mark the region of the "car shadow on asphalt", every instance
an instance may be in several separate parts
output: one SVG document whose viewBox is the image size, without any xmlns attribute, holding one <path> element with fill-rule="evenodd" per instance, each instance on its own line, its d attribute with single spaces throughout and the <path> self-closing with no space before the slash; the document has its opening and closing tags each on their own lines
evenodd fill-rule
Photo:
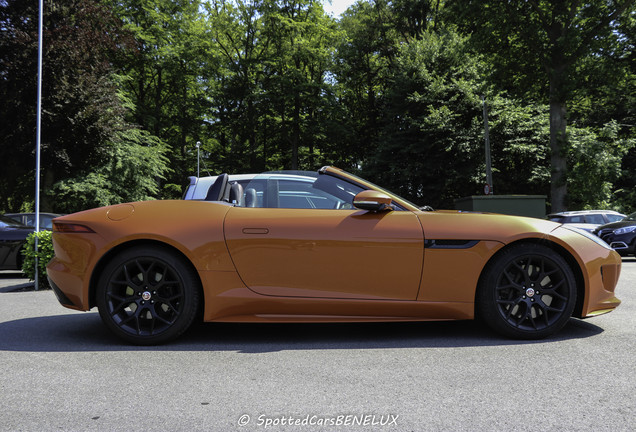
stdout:
<svg viewBox="0 0 636 432">
<path fill-rule="evenodd" d="M 603 329 L 587 321 L 571 319 L 561 331 L 549 338 L 536 341 L 525 341 L 508 339 L 493 333 L 481 323 L 472 321 L 376 323 L 264 324 L 220 323 L 207 323 L 197 324 L 174 342 L 164 345 L 148 347 L 134 346 L 121 341 L 109 332 L 96 312 L 89 312 L 19 319 L 0 323 L 0 350 L 22 352 L 73 352 L 106 351 L 230 351 L 241 353 L 263 353 L 296 350 L 362 349 L 403 348 L 444 348 L 541 344 L 592 337 L 602 333 Z"/>
<path fill-rule="evenodd" d="M 8 271 L 4 270 L 0 272 L 0 293 L 4 293 L 26 291 L 30 291 L 34 290 L 34 281 L 29 281 L 21 271 Z"/>
</svg>

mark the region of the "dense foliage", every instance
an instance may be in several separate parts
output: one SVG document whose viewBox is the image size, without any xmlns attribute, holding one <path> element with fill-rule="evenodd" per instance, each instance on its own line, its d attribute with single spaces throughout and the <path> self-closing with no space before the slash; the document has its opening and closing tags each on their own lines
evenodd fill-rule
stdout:
<svg viewBox="0 0 636 432">
<path fill-rule="evenodd" d="M 281 169 L 316 169 L 327 163 L 359 173 L 423 205 L 452 208 L 455 198 L 481 193 L 485 179 L 483 101 L 489 114 L 495 193 L 547 194 L 554 210 L 603 207 L 632 212 L 636 198 L 636 163 L 634 42 L 636 15 L 634 0 L 559 1 L 359 0 L 338 19 L 326 15 L 319 0 L 56 0 L 45 9 L 42 210 L 68 212 L 122 201 L 179 197 L 181 183 L 196 172 L 197 142 L 201 143 L 204 172 L 252 172 Z M 37 18 L 37 0 L 0 0 L 0 157 L 3 161 L 0 186 L 0 212 L 33 207 Z"/>
<path fill-rule="evenodd" d="M 21 252 L 24 258 L 22 262 L 22 272 L 31 280 L 35 280 L 36 264 L 36 257 L 37 259 L 38 285 L 37 289 L 49 289 L 50 287 L 47 278 L 46 266 L 54 255 L 54 250 L 50 231 L 40 231 L 29 234 Z M 38 243 L 37 254 L 35 247 L 36 237 Z"/>
<path fill-rule="evenodd" d="M 168 169 L 162 142 L 144 130 L 130 124 L 126 118 L 125 99 L 121 93 L 111 60 L 135 41 L 123 32 L 119 21 L 106 6 L 94 0 L 66 0 L 48 3 L 45 13 L 41 164 L 42 168 L 42 211 L 66 212 L 123 201 L 130 197 L 148 199 L 158 193 L 157 182 Z M 4 211 L 32 209 L 34 200 L 35 109 L 37 82 L 37 1 L 8 0 L 0 4 L 0 115 L 0 159 L 3 163 L 0 199 Z M 132 164 L 146 164 L 142 170 Z"/>
</svg>

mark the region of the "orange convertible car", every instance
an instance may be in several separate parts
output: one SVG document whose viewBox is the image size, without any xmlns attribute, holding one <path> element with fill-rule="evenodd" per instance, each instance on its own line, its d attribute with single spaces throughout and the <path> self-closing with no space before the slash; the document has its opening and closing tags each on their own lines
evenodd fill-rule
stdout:
<svg viewBox="0 0 636 432">
<path fill-rule="evenodd" d="M 451 320 L 481 318 L 496 331 L 513 338 L 543 338 L 562 328 L 571 316 L 588 317 L 611 311 L 621 303 L 613 294 L 621 269 L 620 256 L 596 236 L 546 220 L 489 214 L 425 210 L 358 177 L 329 166 L 315 172 L 284 172 L 237 176 L 219 175 L 199 200 L 135 202 L 94 209 L 54 219 L 53 240 L 56 256 L 48 265 L 49 280 L 60 302 L 68 308 L 87 311 L 96 305 L 105 324 L 119 337 L 136 344 L 164 343 L 182 334 L 199 315 L 206 321 L 233 322 L 321 322 Z"/>
</svg>

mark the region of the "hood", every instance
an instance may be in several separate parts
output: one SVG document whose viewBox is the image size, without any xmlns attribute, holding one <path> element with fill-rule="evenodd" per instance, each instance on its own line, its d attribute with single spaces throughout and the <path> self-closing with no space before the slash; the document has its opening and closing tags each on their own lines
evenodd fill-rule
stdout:
<svg viewBox="0 0 636 432">
<path fill-rule="evenodd" d="M 558 223 L 542 219 L 489 213 L 449 211 L 437 211 L 433 212 L 421 212 L 417 213 L 423 228 L 426 238 L 433 239 L 491 240 L 506 242 L 511 239 L 525 237 L 543 237 L 563 225 Z"/>
</svg>

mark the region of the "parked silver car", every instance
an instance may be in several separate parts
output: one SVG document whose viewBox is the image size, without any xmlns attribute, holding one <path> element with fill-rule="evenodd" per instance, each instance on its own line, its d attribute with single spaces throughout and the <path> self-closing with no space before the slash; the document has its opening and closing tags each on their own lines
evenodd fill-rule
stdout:
<svg viewBox="0 0 636 432">
<path fill-rule="evenodd" d="M 626 215 L 610 210 L 586 210 L 584 211 L 571 211 L 548 214 L 546 218 L 552 221 L 560 223 L 569 224 L 586 231 L 591 232 L 601 225 L 622 220 Z"/>
</svg>

